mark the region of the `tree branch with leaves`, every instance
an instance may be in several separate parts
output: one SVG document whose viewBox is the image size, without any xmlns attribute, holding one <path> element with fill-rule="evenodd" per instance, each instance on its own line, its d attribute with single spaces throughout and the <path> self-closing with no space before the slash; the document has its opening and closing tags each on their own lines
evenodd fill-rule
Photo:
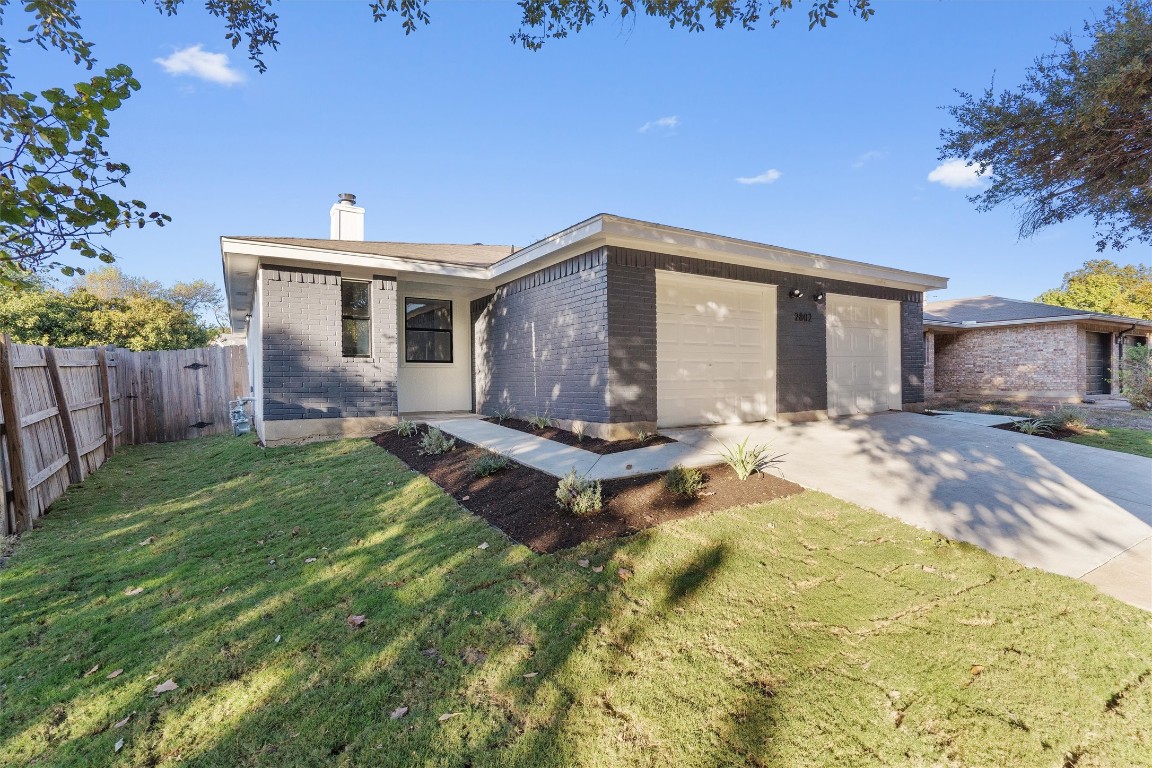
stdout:
<svg viewBox="0 0 1152 768">
<path fill-rule="evenodd" d="M 962 102 L 947 109 L 959 127 L 941 131 L 940 159 L 968 158 L 990 182 L 989 187 L 969 198 L 981 212 L 1009 203 L 1019 210 L 1019 236 L 1026 239 L 1045 227 L 1082 216 L 1091 217 L 1097 229 L 1097 250 L 1121 249 L 1132 242 L 1152 243 L 1152 0 L 1132 0 L 1106 9 L 1101 19 L 1083 26 L 1089 45 L 1082 51 L 1071 32 L 1056 36 L 1057 52 L 1037 59 L 1019 88 L 998 93 L 991 86 L 978 96 L 958 91 Z"/>
</svg>

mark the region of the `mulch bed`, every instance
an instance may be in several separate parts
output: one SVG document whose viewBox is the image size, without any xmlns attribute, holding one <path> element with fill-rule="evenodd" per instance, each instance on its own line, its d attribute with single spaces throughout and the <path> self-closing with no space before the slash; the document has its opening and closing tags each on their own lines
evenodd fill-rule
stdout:
<svg viewBox="0 0 1152 768">
<path fill-rule="evenodd" d="M 525 420 L 509 418 L 502 421 L 492 418 L 486 418 L 488 422 L 578 448 L 601 455 L 607 455 L 640 448 L 677 442 L 671 438 L 661 435 L 654 435 L 643 441 L 632 439 L 611 441 L 587 436 L 581 441 L 572 432 L 553 427 L 537 429 Z"/>
<path fill-rule="evenodd" d="M 476 479 L 468 465 L 485 450 L 459 440 L 454 451 L 437 456 L 421 456 L 417 451 L 417 437 L 404 438 L 391 431 L 375 436 L 374 442 L 435 482 L 461 505 L 537 553 L 550 553 L 586 542 L 625 536 L 663 522 L 793 495 L 802 491 L 803 487 L 771 475 L 754 475 L 742 483 L 728 466 L 705 468 L 708 484 L 695 500 L 674 496 L 665 489 L 662 475 L 649 475 L 603 482 L 604 509 L 596 515 L 579 518 L 558 508 L 555 496 L 558 478 L 515 463 L 493 475 Z"/>
<path fill-rule="evenodd" d="M 1081 431 L 1059 428 L 1047 433 L 1031 435 L 1034 436 L 1060 440 L 1070 437 L 1079 436 L 1086 433 Z M 1015 428 L 1013 424 L 1004 424 L 1000 425 L 995 425 L 994 428 L 1013 432 L 1020 434 L 1026 434 Z"/>
</svg>

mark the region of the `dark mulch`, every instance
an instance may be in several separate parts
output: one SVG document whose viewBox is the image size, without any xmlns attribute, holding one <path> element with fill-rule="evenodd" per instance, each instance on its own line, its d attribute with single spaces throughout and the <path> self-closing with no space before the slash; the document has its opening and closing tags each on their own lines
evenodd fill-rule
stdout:
<svg viewBox="0 0 1152 768">
<path fill-rule="evenodd" d="M 1048 433 L 1032 435 L 1034 436 L 1060 440 L 1070 437 L 1077 436 L 1085 434 L 1081 431 L 1060 428 Z M 1024 434 L 1017 429 L 1011 424 L 995 425 L 993 428 Z"/>
<path fill-rule="evenodd" d="M 490 477 L 475 478 L 469 470 L 469 463 L 485 451 L 458 439 L 455 450 L 439 456 L 421 456 L 417 451 L 417 438 L 404 438 L 390 431 L 373 438 L 376 444 L 400 458 L 411 468 L 428 476 L 464 507 L 538 553 L 550 553 L 583 543 L 628 535 L 666 521 L 789 496 L 803 491 L 802 487 L 772 475 L 755 475 L 741 483 L 730 468 L 722 465 L 704 470 L 709 481 L 699 497 L 692 499 L 677 498 L 665 489 L 662 475 L 651 475 L 603 482 L 605 508 L 597 515 L 581 518 L 560 510 L 555 497 L 557 478 L 516 463 Z"/>
<path fill-rule="evenodd" d="M 592 437 L 586 437 L 581 441 L 572 432 L 553 427 L 537 429 L 524 420 L 509 418 L 502 421 L 489 417 L 485 421 L 571 446 L 577 447 L 601 455 L 607 455 L 640 448 L 677 442 L 671 438 L 661 435 L 654 435 L 646 440 L 631 439 L 610 441 Z"/>
</svg>

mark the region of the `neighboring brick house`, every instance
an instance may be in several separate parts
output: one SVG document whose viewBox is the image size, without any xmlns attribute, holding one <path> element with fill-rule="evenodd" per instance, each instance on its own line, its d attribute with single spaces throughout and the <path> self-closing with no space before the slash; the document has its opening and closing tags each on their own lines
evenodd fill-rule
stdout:
<svg viewBox="0 0 1152 768">
<path fill-rule="evenodd" d="M 1113 372 L 1126 347 L 1147 344 L 1152 331 L 1152 321 L 1096 313 L 1088 311 L 990 296 L 927 303 L 924 308 L 925 350 L 925 384 L 927 397 L 991 397 L 1016 400 L 1035 399 L 1078 402 L 1086 398 L 1118 394 Z"/>
<path fill-rule="evenodd" d="M 223 237 L 221 247 L 233 331 L 247 335 L 257 431 L 266 444 L 375 433 L 409 413 L 449 412 L 545 414 L 567 427 L 582 421 L 590 435 L 614 438 L 657 427 L 766 420 L 803 420 L 892 409 L 921 409 L 924 402 L 923 293 L 947 286 L 942 278 L 601 214 L 526 247 L 364 242 L 363 212 L 347 194 L 331 210 L 331 239 Z"/>
</svg>

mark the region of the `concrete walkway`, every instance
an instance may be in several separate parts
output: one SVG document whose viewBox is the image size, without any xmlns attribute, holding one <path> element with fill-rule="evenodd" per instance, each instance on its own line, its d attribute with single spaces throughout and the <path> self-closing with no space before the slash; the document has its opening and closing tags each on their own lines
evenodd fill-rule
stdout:
<svg viewBox="0 0 1152 768">
<path fill-rule="evenodd" d="M 1003 415 L 965 412 L 939 411 L 934 410 L 929 414 L 935 417 L 974 425 L 991 427 L 1027 420 L 1027 417 L 1016 417 Z"/>
<path fill-rule="evenodd" d="M 1152 611 L 1152 459 L 1016 433 L 934 416 L 896 412 L 792 425 L 770 423 L 664 430 L 676 443 L 602 456 L 477 420 L 437 423 L 443 430 L 559 477 L 573 468 L 595 480 L 664 471 L 676 464 L 703 466 L 717 464 L 720 443 L 770 443 L 774 453 L 786 454 L 780 470 L 787 479 L 1038 568 L 1086 580 L 1119 599 Z"/>
</svg>

